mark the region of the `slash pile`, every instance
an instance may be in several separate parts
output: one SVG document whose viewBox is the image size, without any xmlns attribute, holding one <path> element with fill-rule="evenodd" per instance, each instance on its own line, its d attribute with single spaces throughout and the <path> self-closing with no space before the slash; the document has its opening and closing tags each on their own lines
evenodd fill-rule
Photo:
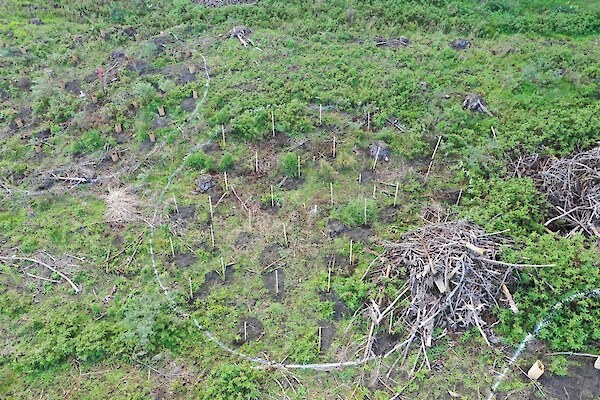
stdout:
<svg viewBox="0 0 600 400">
<path fill-rule="evenodd" d="M 589 235 L 595 235 L 600 237 L 600 146 L 588 151 L 576 154 L 570 158 L 558 159 L 554 158 L 547 161 L 539 175 L 541 189 L 547 193 L 548 199 L 555 211 L 556 216 L 546 223 L 546 225 L 560 219 L 573 232 L 581 231 Z"/>
<path fill-rule="evenodd" d="M 513 280 L 514 266 L 495 260 L 502 240 L 499 236 L 486 234 L 482 228 L 465 221 L 451 221 L 431 224 L 405 234 L 400 242 L 385 243 L 384 266 L 374 276 L 379 277 L 407 279 L 409 296 L 404 303 L 408 302 L 408 307 L 395 310 L 398 323 L 402 323 L 409 334 L 408 345 L 417 334 L 427 346 L 431 345 L 434 327 L 453 329 L 476 326 L 487 341 L 484 331 L 485 322 L 483 316 L 502 303 L 513 302 L 506 285 Z M 398 299 L 384 299 L 387 304 L 394 304 Z"/>
</svg>

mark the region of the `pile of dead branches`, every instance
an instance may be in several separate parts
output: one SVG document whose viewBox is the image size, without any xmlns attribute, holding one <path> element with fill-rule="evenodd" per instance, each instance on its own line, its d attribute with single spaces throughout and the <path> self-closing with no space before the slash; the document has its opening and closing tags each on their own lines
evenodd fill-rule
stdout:
<svg viewBox="0 0 600 400">
<path fill-rule="evenodd" d="M 547 195 L 550 203 L 556 211 L 555 217 L 546 222 L 546 226 L 557 220 L 562 221 L 567 227 L 571 229 L 571 233 L 579 232 L 600 237 L 600 145 L 594 149 L 576 154 L 570 158 L 558 159 L 554 158 L 547 161 L 539 175 L 541 188 Z"/>
<path fill-rule="evenodd" d="M 386 242 L 382 268 L 371 277 L 377 283 L 381 283 L 386 278 L 407 280 L 407 286 L 393 297 L 388 298 L 384 295 L 380 302 L 371 304 L 370 314 L 375 315 L 374 321 L 385 321 L 385 313 L 391 313 L 398 324 L 402 324 L 409 334 L 408 338 L 404 343 L 408 346 L 418 335 L 426 346 L 430 346 L 434 328 L 455 329 L 477 327 L 486 340 L 484 315 L 489 315 L 493 308 L 507 302 L 514 306 L 507 284 L 513 279 L 514 266 L 494 260 L 504 239 L 496 235 L 486 234 L 482 228 L 465 221 L 451 221 L 431 224 L 405 234 L 399 242 Z M 380 311 L 385 305 L 385 311 Z"/>
</svg>

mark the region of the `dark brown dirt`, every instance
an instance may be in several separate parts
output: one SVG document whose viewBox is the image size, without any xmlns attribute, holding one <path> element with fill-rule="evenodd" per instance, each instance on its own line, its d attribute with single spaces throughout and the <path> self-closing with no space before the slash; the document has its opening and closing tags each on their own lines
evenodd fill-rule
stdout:
<svg viewBox="0 0 600 400">
<path fill-rule="evenodd" d="M 282 248 L 279 244 L 273 243 L 264 248 L 260 255 L 260 261 L 262 266 L 266 268 L 266 267 L 274 265 L 281 257 L 280 253 Z"/>
<path fill-rule="evenodd" d="M 171 119 L 167 116 L 164 117 L 156 116 L 154 120 L 153 121 L 151 126 L 153 130 L 156 130 L 168 127 L 171 123 Z"/>
<path fill-rule="evenodd" d="M 281 189 L 286 190 L 295 190 L 299 189 L 302 184 L 303 184 L 304 180 L 303 178 L 296 178 L 284 177 L 286 178 L 282 178 L 281 184 L 279 186 Z"/>
<path fill-rule="evenodd" d="M 369 227 L 362 227 L 360 226 L 355 228 L 350 229 L 344 232 L 344 236 L 346 236 L 351 239 L 355 242 L 359 242 L 367 244 L 371 243 L 372 231 Z"/>
<path fill-rule="evenodd" d="M 30 78 L 26 76 L 23 76 L 19 78 L 14 82 L 14 85 L 24 92 L 27 92 L 31 91 L 32 82 Z"/>
<path fill-rule="evenodd" d="M 567 376 L 562 376 L 547 374 L 542 375 L 538 381 L 550 395 L 549 399 L 558 400 L 596 400 L 600 398 L 600 371 L 594 368 L 594 358 L 581 358 L 581 365 L 570 367 Z"/>
<path fill-rule="evenodd" d="M 192 304 L 196 301 L 195 300 L 204 298 L 208 296 L 212 288 L 226 284 L 231 283 L 231 276 L 234 272 L 233 270 L 233 266 L 227 266 L 225 269 L 225 280 L 219 272 L 213 270 L 205 275 L 204 281 L 198 290 L 193 293 L 193 298 L 187 303 Z"/>
<path fill-rule="evenodd" d="M 336 334 L 336 329 L 333 323 L 329 321 L 322 320 L 318 322 L 321 329 L 321 352 L 323 353 L 328 351 L 332 344 Z"/>
<path fill-rule="evenodd" d="M 239 249 L 245 249 L 254 242 L 256 236 L 251 233 L 245 232 L 240 232 L 237 237 L 235 243 L 235 247 Z"/>
<path fill-rule="evenodd" d="M 72 80 L 65 83 L 65 90 L 70 93 L 77 95 L 80 95 L 82 88 L 80 82 L 77 80 Z"/>
<path fill-rule="evenodd" d="M 191 205 L 189 206 L 179 206 L 178 209 L 179 212 L 175 211 L 174 212 L 170 214 L 169 218 L 171 222 L 175 222 L 184 221 L 195 218 L 195 205 Z"/>
<path fill-rule="evenodd" d="M 191 98 L 187 98 L 182 101 L 180 105 L 183 110 L 187 112 L 191 112 L 195 110 L 197 101 L 197 99 Z"/>
<path fill-rule="evenodd" d="M 333 302 L 333 321 L 339 321 L 343 318 L 349 316 L 352 312 L 340 299 L 332 290 L 331 292 L 327 293 L 320 293 L 319 298 L 323 301 L 329 301 Z"/>
<path fill-rule="evenodd" d="M 373 352 L 377 355 L 385 355 L 388 351 L 392 350 L 395 345 L 401 341 L 401 336 L 394 334 L 390 335 L 387 331 L 375 334 L 375 339 L 373 343 Z"/>
<path fill-rule="evenodd" d="M 392 206 L 388 206 L 380 210 L 379 217 L 380 221 L 387 224 L 392 223 L 393 223 L 397 220 L 397 216 L 399 215 L 400 210 Z"/>
<path fill-rule="evenodd" d="M 194 255 L 190 253 L 175 253 L 175 257 L 169 257 L 169 261 L 174 264 L 178 267 L 183 268 L 188 267 L 195 263 L 197 261 L 197 257 Z"/>
<path fill-rule="evenodd" d="M 272 298 L 277 300 L 281 300 L 285 298 L 285 274 L 282 269 L 278 269 L 263 274 L 262 276 L 264 285 L 269 290 L 269 294 Z"/>
<path fill-rule="evenodd" d="M 239 337 L 232 342 L 234 346 L 240 346 L 246 343 L 259 338 L 264 334 L 264 328 L 262 323 L 258 319 L 250 317 L 247 317 L 242 319 L 238 325 L 237 337 Z"/>
<path fill-rule="evenodd" d="M 330 219 L 327 224 L 325 228 L 325 232 L 327 233 L 328 237 L 333 238 L 337 237 L 343 234 L 348 230 L 348 226 L 344 224 L 338 220 L 334 219 Z"/>
</svg>

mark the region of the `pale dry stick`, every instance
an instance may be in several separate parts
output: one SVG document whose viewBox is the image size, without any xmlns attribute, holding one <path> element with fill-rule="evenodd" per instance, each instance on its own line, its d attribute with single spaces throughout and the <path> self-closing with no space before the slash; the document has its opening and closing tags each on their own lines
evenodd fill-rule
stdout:
<svg viewBox="0 0 600 400">
<path fill-rule="evenodd" d="M 190 296 L 190 300 L 193 300 L 193 295 L 192 280 L 191 276 L 188 276 L 189 282 L 189 288 Z"/>
<path fill-rule="evenodd" d="M 382 147 L 378 146 L 377 151 L 375 157 L 374 164 L 373 162 L 372 170 L 375 170 L 377 163 L 381 148 Z"/>
<path fill-rule="evenodd" d="M 350 242 L 349 259 L 350 265 L 354 264 L 353 263 L 353 258 L 352 260 L 353 252 L 353 241 L 351 238 Z"/>
<path fill-rule="evenodd" d="M 55 280 L 39 276 L 30 273 L 26 273 L 27 276 L 37 279 L 54 283 L 59 283 L 62 281 L 56 280 Z"/>
<path fill-rule="evenodd" d="M 169 239 L 170 243 L 170 247 L 173 259 L 175 257 L 173 241 L 172 242 L 172 238 L 170 235 Z"/>
<path fill-rule="evenodd" d="M 318 351 L 320 352 L 322 349 L 322 328 L 323 327 L 319 326 L 318 331 Z"/>
<path fill-rule="evenodd" d="M 462 195 L 463 191 L 462 187 L 459 191 L 459 192 L 456 203 L 455 205 L 458 206 L 460 202 Z"/>
<path fill-rule="evenodd" d="M 211 220 L 212 222 L 214 218 L 214 212 L 212 204 L 212 200 L 210 196 L 211 195 L 208 195 L 209 204 L 209 208 Z"/>
<path fill-rule="evenodd" d="M 375 184 L 373 187 L 373 192 L 372 196 L 375 200 L 376 196 L 377 187 Z"/>
<path fill-rule="evenodd" d="M 287 234 L 286 227 L 285 223 L 283 223 L 283 227 L 284 241 L 287 248 L 288 245 L 288 238 Z"/>
<path fill-rule="evenodd" d="M 10 260 L 29 261 L 44 267 L 51 271 L 56 273 L 60 276 L 72 286 L 76 293 L 80 293 L 80 290 L 73 282 L 70 278 L 63 273 L 59 271 L 55 268 L 39 260 L 31 258 L 24 257 L 20 257 L 15 255 L 8 257 L 4 256 L 0 256 L 0 260 Z"/>
<path fill-rule="evenodd" d="M 258 157 L 258 153 L 259 152 L 255 151 L 255 171 L 258 175 L 259 170 Z"/>
<path fill-rule="evenodd" d="M 225 192 L 224 192 L 217 202 L 215 204 L 213 207 L 216 209 L 221 202 L 227 195 L 229 192 L 227 191 Z"/>
<path fill-rule="evenodd" d="M 298 154 L 297 160 L 298 176 L 299 179 L 301 176 L 301 160 L 299 155 Z"/>
<path fill-rule="evenodd" d="M 330 193 L 331 201 L 330 199 L 331 205 L 332 206 L 334 206 L 334 201 L 333 188 L 333 184 L 334 183 L 330 182 Z"/>
<path fill-rule="evenodd" d="M 496 132 L 493 126 L 491 127 L 491 131 L 495 140 L 497 140 L 497 137 Z"/>
<path fill-rule="evenodd" d="M 226 279 L 226 269 L 223 257 L 220 257 L 221 268 L 222 272 L 223 281 L 227 280 Z"/>
<path fill-rule="evenodd" d="M 225 187 L 225 191 L 228 192 L 228 182 L 227 173 L 228 172 L 224 171 L 224 179 Z"/>
<path fill-rule="evenodd" d="M 435 157 L 436 154 L 442 140 L 442 136 L 440 135 L 438 139 L 437 143 L 432 154 L 431 160 L 430 162 L 425 176 L 425 180 L 427 180 L 432 168 Z"/>
<path fill-rule="evenodd" d="M 226 143 L 225 129 L 223 123 L 222 126 L 222 140 L 223 148 L 225 147 Z"/>
<path fill-rule="evenodd" d="M 373 339 L 373 335 L 375 326 L 375 320 L 372 320 L 367 340 L 367 342 L 365 350 L 363 357 L 363 359 L 367 359 L 371 350 L 372 343 Z"/>
<path fill-rule="evenodd" d="M 247 341 L 247 321 L 244 321 L 244 341 Z"/>
<path fill-rule="evenodd" d="M 249 211 L 248 207 L 245 204 L 241 198 L 240 198 L 235 190 L 235 189 L 232 185 L 232 192 L 233 192 L 235 196 L 241 204 L 246 211 Z"/>
<path fill-rule="evenodd" d="M 271 110 L 271 114 L 272 130 L 272 136 L 275 137 L 275 125 L 274 112 L 275 111 Z"/>
<path fill-rule="evenodd" d="M 215 239 L 214 228 L 213 223 L 211 223 L 210 228 L 211 239 L 212 249 L 215 249 Z"/>
<path fill-rule="evenodd" d="M 399 182 L 397 182 L 395 188 L 394 200 L 393 204 L 394 208 L 397 204 L 397 201 L 399 189 Z"/>
<path fill-rule="evenodd" d="M 275 282 L 276 290 L 276 294 L 279 294 L 279 278 L 278 271 L 276 268 L 275 273 Z"/>
</svg>

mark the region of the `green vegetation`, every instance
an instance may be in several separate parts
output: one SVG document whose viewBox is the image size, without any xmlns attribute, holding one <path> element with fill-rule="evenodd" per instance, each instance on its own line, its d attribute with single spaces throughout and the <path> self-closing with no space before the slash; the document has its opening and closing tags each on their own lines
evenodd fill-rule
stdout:
<svg viewBox="0 0 600 400">
<path fill-rule="evenodd" d="M 330 372 L 257 369 L 254 363 L 226 351 L 203 332 L 207 328 L 223 344 L 245 355 L 289 363 L 318 363 L 361 358 L 371 319 L 362 311 L 366 301 L 382 297 L 368 277 L 383 241 L 396 240 L 401 234 L 438 217 L 464 218 L 507 237 L 499 257 L 502 262 L 553 266 L 520 269 L 512 293 L 520 313 L 499 307 L 483 327 L 506 344 L 516 345 L 543 317 L 551 318 L 538 337 L 553 351 L 597 352 L 600 335 L 600 300 L 588 296 L 552 312 L 553 304 L 571 295 L 600 287 L 598 242 L 595 238 L 558 231 L 550 234 L 543 224 L 554 214 L 533 177 L 512 172 L 519 156 L 563 157 L 600 141 L 599 62 L 600 2 L 577 0 L 406 0 L 261 1 L 257 3 L 207 8 L 188 0 L 99 2 L 88 0 L 29 5 L 17 0 L 5 0 L 0 6 L 0 253 L 0 398 L 105 398 L 240 399 L 281 398 L 303 399 L 358 398 L 445 398 L 452 392 L 464 398 L 479 398 L 507 357 L 498 346 L 488 348 L 478 330 L 455 332 L 436 331 L 426 367 L 416 340 L 404 363 L 398 361 L 382 385 L 368 383 L 378 370 L 382 379 L 395 359 Z M 500 388 L 516 398 L 532 397 L 536 387 L 515 373 Z M 406 332 L 399 322 L 393 330 L 374 329 L 378 351 L 385 354 Z M 465 110 L 461 104 L 468 93 L 481 93 L 492 115 Z M 571 359 L 557 357 L 548 362 L 550 375 L 570 376 Z M 389 145 L 389 161 L 374 162 L 368 146 L 377 139 Z M 248 48 L 226 34 L 236 24 L 251 28 Z M 381 277 L 386 293 L 391 297 L 405 286 L 405 277 Z M 460 51 L 449 45 L 455 39 L 467 39 L 471 45 Z M 210 172 L 213 180 L 199 189 L 198 176 Z M 409 46 L 379 43 L 406 36 Z M 132 197 L 114 198 L 115 188 L 126 190 Z M 14 255 L 35 259 L 45 264 L 5 258 Z M 75 289 L 57 271 L 72 279 Z"/>
</svg>

